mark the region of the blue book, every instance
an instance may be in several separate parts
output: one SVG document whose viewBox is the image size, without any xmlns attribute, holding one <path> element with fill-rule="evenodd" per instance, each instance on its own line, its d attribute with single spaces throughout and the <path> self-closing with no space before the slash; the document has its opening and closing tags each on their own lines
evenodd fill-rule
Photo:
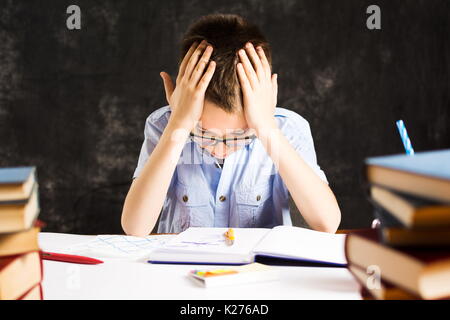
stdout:
<svg viewBox="0 0 450 320">
<path fill-rule="evenodd" d="M 365 162 L 366 166 L 366 176 L 369 183 L 389 188 L 394 190 L 421 197 L 437 201 L 446 202 L 450 202 L 450 149 L 415 153 L 414 156 L 403 154 L 368 158 Z"/>
<path fill-rule="evenodd" d="M 40 212 L 39 192 L 38 190 L 39 186 L 35 182 L 32 186 L 32 191 L 28 198 L 24 200 L 4 201 L 0 201 L 0 234 L 18 232 L 29 229 L 35 222 Z"/>
<path fill-rule="evenodd" d="M 28 199 L 30 197 L 34 184 L 36 180 L 36 171 L 35 167 L 12 167 L 8 168 L 0 168 L 0 202 L 21 201 Z"/>
</svg>

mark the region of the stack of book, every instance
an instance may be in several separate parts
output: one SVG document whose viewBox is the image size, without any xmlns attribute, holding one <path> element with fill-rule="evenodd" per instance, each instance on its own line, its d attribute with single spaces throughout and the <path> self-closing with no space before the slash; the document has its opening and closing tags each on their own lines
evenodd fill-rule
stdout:
<svg viewBox="0 0 450 320">
<path fill-rule="evenodd" d="M 38 184 L 36 178 L 36 171 L 34 167 L 18 167 L 16 168 L 0 168 L 0 300 L 16 300 L 28 299 L 39 300 L 43 299 L 41 282 L 43 274 L 42 262 L 38 239 L 40 228 L 37 218 L 40 211 L 38 189 Z"/>
<path fill-rule="evenodd" d="M 349 234 L 346 239 L 345 250 L 349 269 L 361 284 L 363 296 L 378 299 L 450 299 L 450 149 L 417 153 L 413 155 L 399 155 L 369 158 L 365 164 L 365 172 L 368 184 L 369 198 L 374 208 L 375 216 L 380 222 L 379 227 L 375 229 L 362 230 Z"/>
</svg>

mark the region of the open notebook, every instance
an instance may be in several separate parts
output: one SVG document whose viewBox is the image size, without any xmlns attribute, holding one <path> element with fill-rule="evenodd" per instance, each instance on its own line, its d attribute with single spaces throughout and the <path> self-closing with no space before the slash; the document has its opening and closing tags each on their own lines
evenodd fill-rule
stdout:
<svg viewBox="0 0 450 320">
<path fill-rule="evenodd" d="M 297 227 L 285 226 L 277 226 L 272 229 L 256 228 L 234 228 L 235 236 L 234 244 L 230 246 L 226 244 L 224 234 L 229 228 L 190 228 L 174 237 L 167 242 L 163 246 L 152 251 L 149 255 L 149 263 L 182 263 L 205 264 L 247 264 L 256 261 L 260 258 L 274 258 L 282 260 L 319 263 L 344 267 L 347 263 L 345 258 L 344 247 L 345 235 L 325 233 Z"/>
</svg>

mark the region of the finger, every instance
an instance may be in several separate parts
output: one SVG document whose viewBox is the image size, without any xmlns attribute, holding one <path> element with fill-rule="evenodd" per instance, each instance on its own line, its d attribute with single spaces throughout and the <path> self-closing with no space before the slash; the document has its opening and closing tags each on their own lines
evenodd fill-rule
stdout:
<svg viewBox="0 0 450 320">
<path fill-rule="evenodd" d="M 215 61 L 210 61 L 207 69 L 205 73 L 198 83 L 197 88 L 201 91 L 199 92 L 205 93 L 208 86 L 213 76 L 215 69 L 216 65 Z"/>
<path fill-rule="evenodd" d="M 197 41 L 193 43 L 188 51 L 184 57 L 180 66 L 178 75 L 176 81 L 177 79 L 177 84 L 179 81 L 183 76 L 184 75 L 187 64 L 190 58 L 197 47 L 198 46 L 198 42 Z"/>
<path fill-rule="evenodd" d="M 241 85 L 242 91 L 244 96 L 248 95 L 252 90 L 252 89 L 251 85 L 244 68 L 242 64 L 243 63 L 238 63 L 237 66 L 238 77 Z"/>
<path fill-rule="evenodd" d="M 278 81 L 277 83 L 278 78 L 278 74 L 274 74 L 271 79 L 272 83 L 273 95 L 275 101 L 274 102 L 275 106 L 276 106 L 278 90 Z"/>
<path fill-rule="evenodd" d="M 243 68 L 247 76 L 248 81 L 249 81 L 252 88 L 255 88 L 256 86 L 259 82 L 258 77 L 245 51 L 245 50 L 240 49 L 242 50 L 239 50 L 239 54 L 242 65 Z"/>
<path fill-rule="evenodd" d="M 250 58 L 253 63 L 254 68 L 259 79 L 260 80 L 264 80 L 265 76 L 266 75 L 259 56 L 256 51 L 252 43 L 250 42 L 246 44 L 246 50 L 247 54 Z"/>
<path fill-rule="evenodd" d="M 188 63 L 183 77 L 186 79 L 190 79 L 193 71 L 199 59 L 206 47 L 206 40 L 203 40 L 195 50 L 191 56 Z"/>
<path fill-rule="evenodd" d="M 207 65 L 212 54 L 213 49 L 212 46 L 208 46 L 205 50 L 194 71 L 192 74 L 190 81 L 193 85 L 197 86 L 197 84 L 203 73 Z"/>
<path fill-rule="evenodd" d="M 165 72 L 161 72 L 160 75 L 163 80 L 166 96 L 167 101 L 169 104 L 170 106 L 170 99 L 173 93 L 174 89 L 174 85 L 170 76 L 170 75 Z"/>
<path fill-rule="evenodd" d="M 262 47 L 260 46 L 259 45 L 256 49 L 257 52 L 264 70 L 267 77 L 270 78 L 271 74 L 271 70 L 269 61 L 268 60 Z"/>
</svg>

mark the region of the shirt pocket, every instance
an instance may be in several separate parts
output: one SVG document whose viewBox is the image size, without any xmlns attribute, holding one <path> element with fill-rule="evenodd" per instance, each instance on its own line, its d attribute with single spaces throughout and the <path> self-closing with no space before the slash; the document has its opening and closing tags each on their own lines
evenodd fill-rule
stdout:
<svg viewBox="0 0 450 320">
<path fill-rule="evenodd" d="M 176 194 L 180 218 L 181 229 L 184 230 L 190 227 L 212 227 L 214 224 L 214 217 L 212 208 L 210 204 L 210 191 L 206 192 L 195 186 L 188 186 L 178 183 L 176 187 Z"/>
<path fill-rule="evenodd" d="M 239 215 L 239 227 L 256 227 L 263 224 L 263 220 L 267 220 L 263 216 L 263 210 L 267 202 L 272 195 L 272 188 L 270 183 L 264 183 L 254 187 L 250 189 L 245 190 L 243 189 L 235 191 L 235 195 L 238 217 Z"/>
</svg>

